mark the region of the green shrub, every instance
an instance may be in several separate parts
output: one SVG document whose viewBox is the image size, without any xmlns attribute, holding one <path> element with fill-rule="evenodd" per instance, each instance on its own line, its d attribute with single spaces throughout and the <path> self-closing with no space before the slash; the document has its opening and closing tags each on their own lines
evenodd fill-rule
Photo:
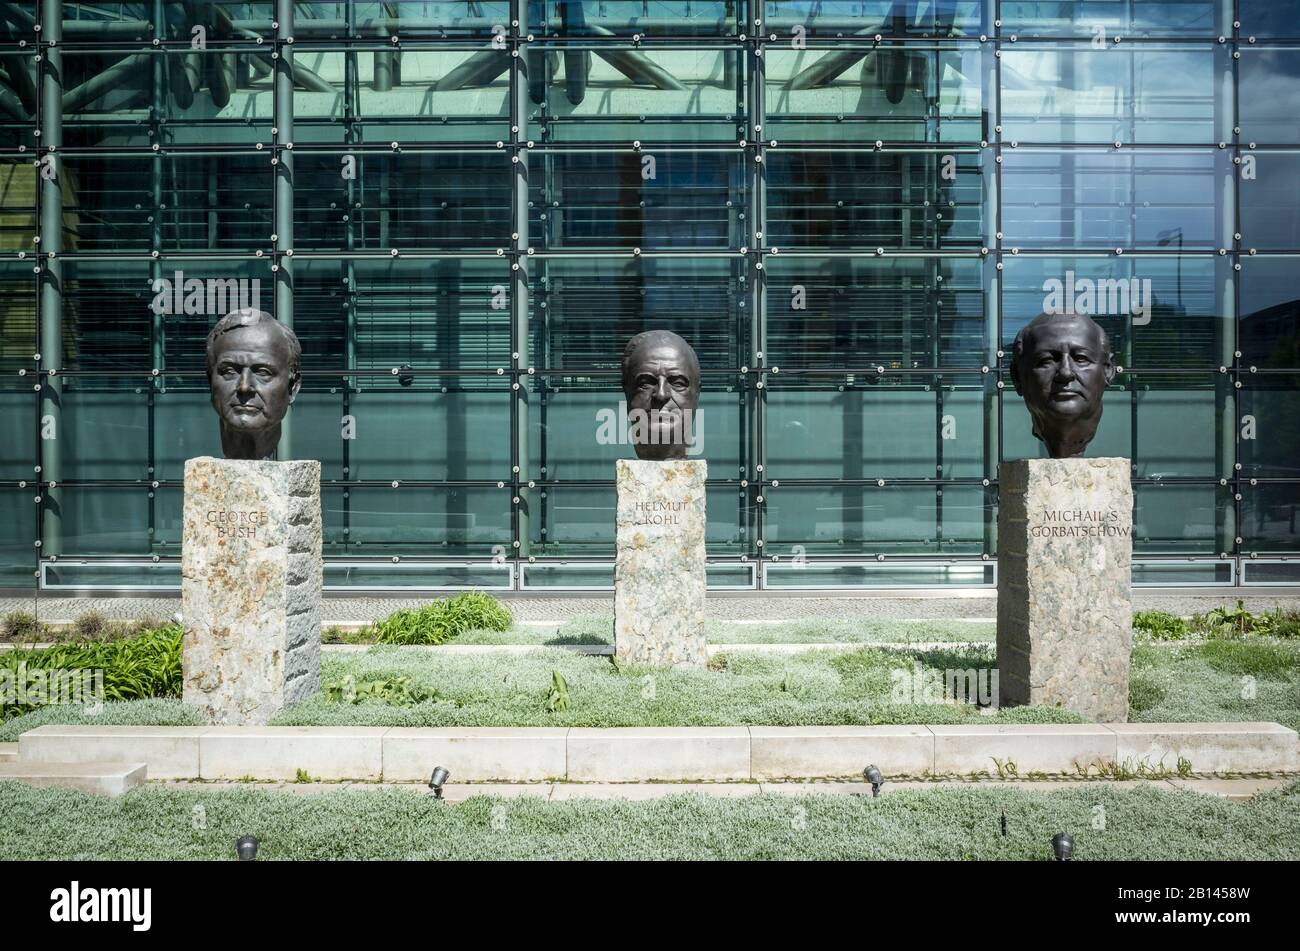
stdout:
<svg viewBox="0 0 1300 951">
<path fill-rule="evenodd" d="M 545 710 L 552 713 L 569 710 L 570 704 L 569 690 L 567 681 L 559 671 L 552 671 L 552 683 L 547 695 L 544 705 Z"/>
<path fill-rule="evenodd" d="M 1190 632 L 1187 622 L 1179 616 L 1163 611 L 1139 611 L 1134 614 L 1132 627 L 1147 634 L 1154 640 L 1179 640 L 1187 637 Z"/>
<path fill-rule="evenodd" d="M 403 645 L 442 644 L 469 630 L 480 629 L 503 631 L 508 630 L 514 622 L 511 613 L 495 598 L 482 592 L 467 592 L 443 601 L 435 601 L 417 608 L 397 611 L 377 623 L 374 627 L 377 643 Z"/>
<path fill-rule="evenodd" d="M 0 622 L 0 636 L 5 640 L 29 640 L 34 639 L 38 632 L 39 628 L 36 618 L 31 614 L 19 611 L 7 613 Z"/>
<path fill-rule="evenodd" d="M 64 643 L 41 649 L 6 651 L 0 655 L 0 669 L 12 670 L 16 678 L 20 663 L 27 671 L 58 669 L 62 670 L 103 671 L 104 699 L 113 701 L 158 697 L 180 697 L 182 690 L 182 629 L 177 625 L 167 625 L 131 638 L 105 641 L 88 641 Z M 4 704 L 0 706 L 0 721 L 33 709 L 32 705 Z"/>
<path fill-rule="evenodd" d="M 110 626 L 109 622 L 99 611 L 89 610 L 78 616 L 73 623 L 73 630 L 78 638 L 84 640 L 92 640 L 97 639 L 108 633 Z"/>
<path fill-rule="evenodd" d="M 360 683 L 350 674 L 339 680 L 323 685 L 322 693 L 329 702 L 354 704 L 367 703 L 381 703 L 393 706 L 405 707 L 431 699 L 435 695 L 413 685 L 409 677 L 363 679 Z"/>
<path fill-rule="evenodd" d="M 1223 639 L 1239 639 L 1252 632 L 1257 624 L 1253 614 L 1245 609 L 1242 601 L 1238 600 L 1236 607 L 1218 606 L 1203 615 L 1194 615 L 1192 627 L 1205 637 Z"/>
<path fill-rule="evenodd" d="M 498 599 L 484 592 L 470 591 L 452 597 L 443 603 L 443 622 L 454 637 L 468 630 L 480 629 L 502 632 L 509 630 L 513 623 L 513 615 Z"/>
<path fill-rule="evenodd" d="M 442 622 L 442 602 L 434 602 L 417 608 L 400 610 L 391 614 L 375 625 L 377 643 L 408 646 L 445 643 L 453 637 Z"/>
<path fill-rule="evenodd" d="M 1300 611 L 1292 610 L 1283 611 L 1279 605 L 1273 612 L 1269 612 L 1256 616 L 1254 632 L 1262 636 L 1270 636 L 1283 638 L 1300 637 Z"/>
</svg>

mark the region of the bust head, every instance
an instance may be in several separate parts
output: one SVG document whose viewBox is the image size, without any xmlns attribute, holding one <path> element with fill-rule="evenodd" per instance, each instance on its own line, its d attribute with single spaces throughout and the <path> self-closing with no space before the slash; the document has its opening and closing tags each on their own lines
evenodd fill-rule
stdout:
<svg viewBox="0 0 1300 951">
<path fill-rule="evenodd" d="M 1080 457 L 1095 435 L 1101 418 L 1103 393 L 1114 377 L 1115 367 L 1108 337 L 1103 329 L 1087 315 L 1041 314 L 1024 327 L 1015 338 L 1011 364 L 1011 375 L 1017 393 L 1022 396 L 1032 418 L 1034 435 L 1045 443 L 1052 458 Z"/>
<path fill-rule="evenodd" d="M 647 331 L 631 338 L 625 348 L 622 365 L 622 383 L 629 416 L 631 438 L 638 458 L 649 460 L 686 459 L 688 447 L 693 440 L 700 394 L 700 369 L 697 356 L 689 344 L 679 336 L 667 331 Z"/>
<path fill-rule="evenodd" d="M 219 415 L 223 454 L 228 459 L 268 459 L 274 453 L 280 437 L 281 423 L 300 388 L 301 347 L 294 332 L 263 311 L 252 309 L 241 309 L 226 315 L 217 322 L 207 338 L 206 366 L 213 408 Z"/>
</svg>

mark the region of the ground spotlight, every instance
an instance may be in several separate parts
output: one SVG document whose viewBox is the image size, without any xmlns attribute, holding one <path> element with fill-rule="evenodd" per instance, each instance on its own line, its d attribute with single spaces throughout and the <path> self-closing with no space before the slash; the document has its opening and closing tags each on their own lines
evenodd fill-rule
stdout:
<svg viewBox="0 0 1300 951">
<path fill-rule="evenodd" d="M 881 787 L 884 781 L 881 771 L 874 765 L 870 765 L 863 771 L 864 779 L 871 784 L 872 790 L 873 798 L 879 797 Z"/>
<path fill-rule="evenodd" d="M 1051 841 L 1055 855 L 1056 861 L 1068 861 L 1072 860 L 1074 847 L 1074 840 L 1068 833 L 1060 832 L 1053 836 Z"/>
<path fill-rule="evenodd" d="M 252 861 L 256 859 L 259 846 L 259 841 L 254 835 L 245 835 L 237 840 L 236 845 L 237 856 L 240 861 Z"/>
<path fill-rule="evenodd" d="M 1000 827 L 1001 835 L 1005 837 L 1007 834 L 1007 821 L 1005 811 L 1001 812 Z"/>
<path fill-rule="evenodd" d="M 443 800 L 443 787 L 449 777 L 449 772 L 445 767 L 438 766 L 433 770 L 429 784 L 432 796 L 437 799 Z"/>
</svg>

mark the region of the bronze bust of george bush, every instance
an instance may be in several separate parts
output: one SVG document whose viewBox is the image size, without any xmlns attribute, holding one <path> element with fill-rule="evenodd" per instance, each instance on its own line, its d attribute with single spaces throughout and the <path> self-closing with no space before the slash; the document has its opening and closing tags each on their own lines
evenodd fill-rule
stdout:
<svg viewBox="0 0 1300 951">
<path fill-rule="evenodd" d="M 206 365 L 212 405 L 219 417 L 223 455 L 228 459 L 266 460 L 274 454 L 281 435 L 281 424 L 301 386 L 301 346 L 293 331 L 265 312 L 253 309 L 241 309 L 221 317 L 207 338 Z"/>
</svg>

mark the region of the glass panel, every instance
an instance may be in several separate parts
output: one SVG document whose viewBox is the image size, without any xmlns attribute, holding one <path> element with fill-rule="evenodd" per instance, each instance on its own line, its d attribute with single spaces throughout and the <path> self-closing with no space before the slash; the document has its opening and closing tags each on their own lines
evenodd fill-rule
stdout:
<svg viewBox="0 0 1300 951">
<path fill-rule="evenodd" d="M 439 37 L 488 36 L 507 33 L 510 21 L 510 3 L 505 0 L 488 0 L 482 3 L 471 0 L 388 0 L 384 3 L 365 0 L 310 0 L 296 3 L 295 32 L 313 38 L 336 39 L 343 38 L 399 35 L 403 37 Z"/>
<path fill-rule="evenodd" d="M 694 141 L 720 143 L 737 141 L 744 133 L 740 113 L 745 95 L 743 50 L 738 47 L 722 49 L 655 49 L 618 47 L 605 43 L 588 46 L 536 44 L 526 51 L 529 82 L 529 136 L 543 143 L 596 142 L 641 142 L 651 146 Z"/>
<path fill-rule="evenodd" d="M 785 370 L 797 368 L 873 368 L 879 364 L 891 368 L 976 367 L 983 365 L 987 338 L 983 278 L 984 262 L 977 258 L 909 258 L 792 257 L 783 255 L 767 258 L 767 363 Z"/>
<path fill-rule="evenodd" d="M 426 153 L 402 152 L 355 154 L 355 179 L 344 177 L 346 155 L 300 154 L 295 158 L 295 250 L 332 251 L 355 250 L 500 249 L 510 244 L 510 163 L 504 152 L 478 153 Z"/>
<path fill-rule="evenodd" d="M 813 48 L 768 46 L 765 52 L 767 121 L 761 138 L 799 141 L 978 142 L 987 136 L 984 125 L 987 56 L 983 47 L 974 45 L 926 47 L 909 44 L 866 45 L 851 47 Z"/>
<path fill-rule="evenodd" d="M 1009 354 L 1016 334 L 1033 318 L 1044 313 L 1077 313 L 1089 315 L 1106 330 L 1119 365 L 1133 369 L 1217 368 L 1234 346 L 1231 314 L 1224 313 L 1223 286 L 1230 283 L 1231 265 L 1226 257 L 1179 255 L 1040 256 L 1023 254 L 1004 257 L 1002 305 L 1003 311 L 1001 347 Z M 1182 241 L 1181 231 L 1158 240 L 1167 248 L 1177 248 Z"/>
<path fill-rule="evenodd" d="M 746 197 L 744 156 L 735 150 L 724 152 L 626 152 L 568 153 L 536 150 L 529 152 L 529 234 L 532 245 L 544 249 L 618 248 L 623 249 L 737 249 L 744 241 L 743 219 Z"/>
<path fill-rule="evenodd" d="M 1133 547 L 1135 556 L 1165 553 L 1192 554 L 1213 554 L 1221 550 L 1216 539 L 1216 522 L 1218 514 L 1228 503 L 1217 485 L 1185 485 L 1165 483 L 1134 486 L 1134 522 Z"/>
<path fill-rule="evenodd" d="M 511 496 L 509 488 L 483 487 L 459 487 L 453 488 L 405 486 L 399 488 L 358 486 L 347 488 L 327 487 L 321 497 L 325 552 L 332 556 L 367 556 L 387 554 L 420 556 L 461 556 L 492 557 L 496 545 L 501 552 L 511 549 Z"/>
<path fill-rule="evenodd" d="M 510 411 L 513 394 L 508 377 L 440 376 L 421 374 L 405 387 L 394 377 L 355 377 L 346 408 L 354 423 L 348 449 L 349 470 L 344 475 L 355 480 L 417 480 L 430 481 L 505 480 L 510 478 Z M 337 428 L 339 404 L 335 402 L 331 421 Z"/>
<path fill-rule="evenodd" d="M 309 70 L 315 78 L 311 89 L 295 92 L 295 139 L 300 143 L 346 144 L 479 143 L 509 139 L 509 70 L 512 57 L 504 47 L 461 49 L 440 46 L 434 49 L 394 49 L 391 44 L 347 48 L 305 49 L 295 46 L 295 70 Z"/>
<path fill-rule="evenodd" d="M 1266 249 L 1289 250 L 1300 248 L 1300 152 L 1268 151 L 1244 153 L 1240 189 L 1240 225 L 1243 247 L 1250 249 Z"/>
<path fill-rule="evenodd" d="M 1295 107 L 1300 95 L 1300 51 L 1293 48 L 1242 46 L 1239 67 L 1239 83 L 1241 141 L 1246 142 L 1260 142 L 1278 144 L 1300 144 L 1300 131 L 1295 122 Z M 1290 17 L 1294 19 L 1295 11 L 1290 11 Z"/>
<path fill-rule="evenodd" d="M 593 379 L 544 375 L 529 379 L 529 478 L 551 481 L 613 481 L 615 459 L 634 458 L 625 405 L 618 377 L 611 375 Z M 736 479 L 743 476 L 752 406 L 746 405 L 753 387 L 744 377 L 707 373 L 702 380 L 699 408 L 690 423 L 687 457 L 707 459 L 711 479 Z"/>
<path fill-rule="evenodd" d="M 765 28 L 781 37 L 798 35 L 799 26 L 808 36 L 831 36 L 872 35 L 936 37 L 973 36 L 989 32 L 988 25 L 991 21 L 988 0 L 767 0 Z"/>
<path fill-rule="evenodd" d="M 784 485 L 766 493 L 766 544 L 776 552 L 793 551 L 793 545 L 802 545 L 807 555 L 981 553 L 988 516 L 983 486 L 924 486 Z"/>
<path fill-rule="evenodd" d="M 102 555 L 179 557 L 182 529 L 183 492 L 181 486 L 165 486 L 155 490 L 146 483 L 139 487 L 129 486 L 62 485 L 48 492 L 47 507 L 56 507 L 61 515 L 62 539 L 60 556 L 89 556 Z"/>
<path fill-rule="evenodd" d="M 61 159 L 65 253 L 180 251 L 223 251 L 273 247 L 272 198 L 274 168 L 267 153 L 254 153 L 201 156 L 174 154 L 147 156 L 113 155 L 93 156 L 69 155 Z"/>
<path fill-rule="evenodd" d="M 237 260 L 178 259 L 166 263 L 144 260 L 78 260 L 70 258 L 63 261 L 64 286 L 62 330 L 66 369 L 106 371 L 203 368 L 207 332 L 219 317 L 241 306 L 273 311 L 273 276 L 269 258 Z M 317 342 L 309 332 L 298 330 L 306 364 L 316 363 Z"/>
<path fill-rule="evenodd" d="M 1238 532 L 1243 539 L 1241 549 L 1245 552 L 1300 552 L 1300 526 L 1297 522 L 1297 515 L 1300 511 L 1300 483 L 1263 483 L 1256 486 L 1242 486 L 1242 519 Z"/>
<path fill-rule="evenodd" d="M 12 45 L 0 55 L 0 63 L 3 67 L 5 84 L 0 96 L 0 148 L 10 151 L 33 148 L 39 141 L 36 131 L 36 116 L 39 93 L 39 62 L 33 34 L 24 49 Z M 6 212 L 12 198 L 6 194 L 11 183 L 9 169 L 5 167 L 9 159 L 0 160 L 0 192 Z M 8 44 L 14 40 L 5 38 L 6 30 L 15 24 L 17 17 L 0 15 L 0 43 Z M 19 159 L 28 169 L 32 167 L 32 159 Z M 8 6 L 11 12 L 14 5 Z"/>
<path fill-rule="evenodd" d="M 30 45 L 40 38 L 35 26 L 39 19 L 39 0 L 17 0 L 7 4 L 7 15 L 0 17 L 0 42 L 8 44 L 25 41 Z"/>
<path fill-rule="evenodd" d="M 153 50 L 149 48 L 104 50 L 70 49 L 64 53 L 64 145 L 73 148 L 107 147 L 148 149 L 154 145 L 207 147 L 271 143 L 273 118 L 272 61 L 270 47 L 247 47 L 238 51 L 196 50 L 188 47 Z"/>
<path fill-rule="evenodd" d="M 766 244 L 782 249 L 873 249 L 943 250 L 980 247 L 984 227 L 982 157 L 972 153 L 808 152 L 778 150 L 767 153 L 767 191 L 768 213 Z"/>
<path fill-rule="evenodd" d="M 642 36 L 731 36 L 737 33 L 737 10 L 741 5 L 734 2 L 712 2 L 697 0 L 678 0 L 674 2 L 618 2 L 583 3 L 570 0 L 531 0 L 527 3 L 529 31 L 547 36 L 581 37 L 593 35 Z"/>
<path fill-rule="evenodd" d="M 96 44 L 112 41 L 161 39 L 168 42 L 185 44 L 192 41 L 194 25 L 202 25 L 206 31 L 205 38 L 215 41 L 246 40 L 255 36 L 271 36 L 274 32 L 271 25 L 274 8 L 274 2 L 244 2 L 240 0 L 205 0 L 200 4 L 167 3 L 161 6 L 163 13 L 160 22 L 153 21 L 151 4 L 133 3 L 64 3 L 64 40 L 70 45 Z M 327 6 L 327 4 L 299 4 L 298 6 Z"/>
<path fill-rule="evenodd" d="M 1217 198 L 1230 187 L 1227 157 L 1215 151 L 1177 152 L 1072 150 L 1063 152 L 1017 149 L 1003 152 L 1002 175 L 1004 244 L 1016 247 L 1156 248 L 1169 246 L 1172 237 L 1181 231 L 1184 248 L 1216 248 L 1224 245 L 1220 240 L 1229 208 Z"/>
<path fill-rule="evenodd" d="M 1003 0 L 1000 7 L 1003 34 L 1018 33 L 1022 36 L 1092 36 L 1104 43 L 1119 34 L 1126 38 L 1196 35 L 1215 36 L 1230 32 L 1232 0 Z"/>
<path fill-rule="evenodd" d="M 1300 376 L 1289 374 L 1249 374 L 1239 394 L 1241 419 L 1239 447 L 1242 477 L 1300 479 L 1300 404 Z"/>
<path fill-rule="evenodd" d="M 1231 129 L 1230 101 L 1224 102 L 1224 74 L 1230 79 L 1231 59 L 1226 48 L 1215 44 L 1167 46 L 1047 46 L 1036 44 L 1018 44 L 1002 50 L 1002 138 L 1025 143 L 1133 143 L 1214 144 L 1226 138 Z"/>
<path fill-rule="evenodd" d="M 967 384 L 915 376 L 906 384 L 849 386 L 788 377 L 784 374 L 769 381 L 766 398 L 766 477 L 779 480 L 808 479 L 826 480 L 982 478 L 985 431 L 984 392 L 972 376 Z"/>
<path fill-rule="evenodd" d="M 307 367 L 313 371 L 352 368 L 390 370 L 408 365 L 416 370 L 493 370 L 510 365 L 511 346 L 509 296 L 511 271 L 505 259 L 370 259 L 345 260 L 300 260 L 295 263 L 296 334 L 313 356 Z"/>
<path fill-rule="evenodd" d="M 0 376 L 0 418 L 4 423 L 4 438 L 0 440 L 0 480 L 29 480 L 39 478 L 35 472 L 39 448 L 37 429 L 37 421 L 39 414 L 39 394 L 35 391 L 36 379 L 34 373 L 21 377 L 13 372 Z"/>
<path fill-rule="evenodd" d="M 1296 257 L 1246 256 L 1241 259 L 1241 277 L 1239 337 L 1243 363 L 1263 369 L 1300 369 L 1300 294 L 1296 287 L 1296 276 L 1300 263 Z"/>
<path fill-rule="evenodd" d="M 31 261 L 0 260 L 0 371 L 12 380 L 17 380 L 10 375 L 19 369 L 36 370 L 32 355 L 38 353 L 36 303 L 37 280 Z M 8 243 L 19 240 L 17 233 L 5 231 L 3 240 Z"/>
<path fill-rule="evenodd" d="M 618 372 L 627 340 L 646 329 L 675 331 L 690 343 L 704 369 L 737 368 L 752 362 L 745 262 L 734 258 L 581 258 L 544 258 L 530 263 L 530 327 L 532 338 L 532 365 L 541 368 L 601 369 Z"/>
<path fill-rule="evenodd" d="M 37 250 L 35 240 L 38 223 L 36 213 L 38 185 L 38 170 L 31 159 L 18 156 L 0 157 L 0 252 L 10 256 L 16 252 L 29 252 Z M 3 278 L 7 292 L 16 276 L 13 263 L 4 262 Z M 32 269 L 29 264 L 26 269 L 29 275 Z"/>
<path fill-rule="evenodd" d="M 1295 9 L 1288 3 L 1281 3 L 1276 0 L 1237 0 L 1241 25 L 1240 34 L 1246 36 L 1281 38 L 1293 38 L 1300 37 L 1300 22 L 1297 22 Z"/>
<path fill-rule="evenodd" d="M 36 524 L 37 506 L 33 501 L 38 493 L 34 487 L 0 486 L 0 588 L 35 588 L 34 574 L 37 562 L 37 550 L 34 544 L 38 537 Z"/>
</svg>

